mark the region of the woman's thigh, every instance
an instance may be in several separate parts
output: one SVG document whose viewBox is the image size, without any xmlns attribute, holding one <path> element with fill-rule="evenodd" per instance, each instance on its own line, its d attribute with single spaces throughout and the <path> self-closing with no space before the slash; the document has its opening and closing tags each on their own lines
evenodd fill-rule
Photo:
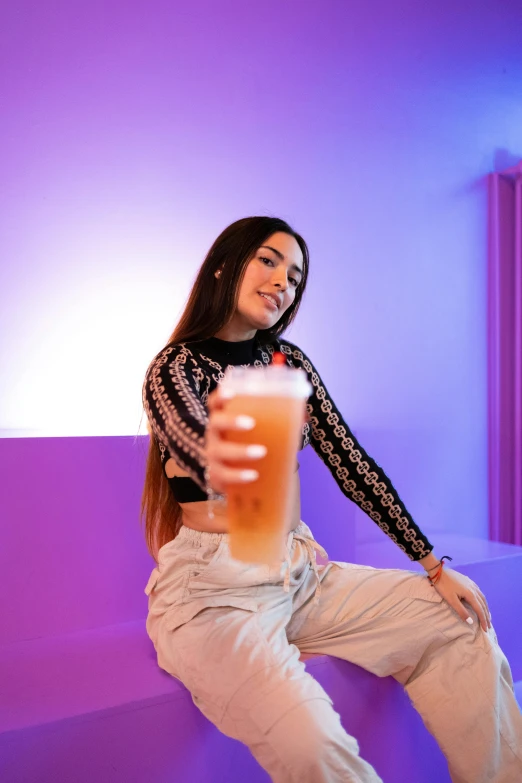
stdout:
<svg viewBox="0 0 522 783">
<path fill-rule="evenodd" d="M 194 701 L 203 714 L 225 734 L 246 744 L 274 782 L 285 783 L 296 781 L 303 783 L 343 783 L 348 780 L 357 780 L 363 783 L 383 783 L 375 771 L 360 755 L 357 741 L 345 733 L 331 700 L 322 687 L 306 670 L 299 658 L 299 649 L 288 643 L 283 626 L 278 622 L 270 634 L 269 611 L 259 613 L 233 608 L 220 607 L 205 610 L 174 631 L 163 628 L 158 635 L 158 659 L 162 667 L 179 677 L 191 692 Z"/>
<path fill-rule="evenodd" d="M 157 651 L 159 666 L 181 680 L 191 693 L 195 703 L 206 716 L 225 733 L 249 744 L 257 738 L 248 734 L 266 734 L 278 720 L 290 710 L 306 701 L 319 698 L 331 702 L 325 691 L 306 671 L 297 647 L 288 643 L 283 625 L 272 634 L 267 633 L 266 615 L 260 623 L 258 612 L 229 607 L 217 607 L 204 610 L 182 626 L 172 631 L 163 626 L 158 635 Z"/>
<path fill-rule="evenodd" d="M 424 576 L 418 573 L 397 569 L 382 569 L 342 563 L 328 563 L 322 573 L 320 598 L 317 604 L 307 601 L 294 615 L 288 626 L 288 638 L 299 647 L 302 652 L 333 655 L 350 661 L 380 676 L 394 675 L 403 683 L 415 668 L 428 647 L 433 649 L 463 635 L 473 636 L 483 633 L 476 621 L 472 628 L 462 621 Z"/>
</svg>

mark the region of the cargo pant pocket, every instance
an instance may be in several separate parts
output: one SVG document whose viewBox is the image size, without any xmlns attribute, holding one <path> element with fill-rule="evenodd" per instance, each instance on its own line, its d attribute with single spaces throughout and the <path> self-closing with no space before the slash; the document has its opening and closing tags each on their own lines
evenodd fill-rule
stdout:
<svg viewBox="0 0 522 783">
<path fill-rule="evenodd" d="M 232 692 L 238 687 L 242 671 L 225 666 L 234 646 L 234 638 L 227 638 L 226 632 L 221 639 L 220 629 L 226 631 L 230 622 L 229 613 L 234 612 L 236 622 L 241 626 L 253 627 L 251 623 L 259 607 L 255 600 L 234 597 L 223 599 L 214 597 L 173 608 L 164 615 L 158 638 L 157 652 L 159 666 L 180 680 L 190 692 L 198 708 L 214 723 L 218 723 Z"/>
</svg>

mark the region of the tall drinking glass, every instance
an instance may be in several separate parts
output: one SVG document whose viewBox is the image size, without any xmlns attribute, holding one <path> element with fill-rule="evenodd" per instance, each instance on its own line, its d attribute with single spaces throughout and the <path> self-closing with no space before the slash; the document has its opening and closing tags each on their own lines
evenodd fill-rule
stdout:
<svg viewBox="0 0 522 783">
<path fill-rule="evenodd" d="M 284 557 L 284 548 L 291 508 L 291 485 L 304 419 L 306 401 L 313 390 L 303 370 L 274 364 L 267 367 L 229 367 L 221 384 L 221 391 L 225 399 L 225 410 L 235 415 L 249 415 L 256 421 L 253 430 L 232 433 L 230 440 L 247 444 L 263 444 L 267 449 L 266 456 L 254 462 L 235 462 L 230 464 L 234 467 L 258 470 L 259 478 L 253 482 L 230 484 L 227 490 L 227 503 L 231 556 L 250 563 L 272 563 Z"/>
</svg>

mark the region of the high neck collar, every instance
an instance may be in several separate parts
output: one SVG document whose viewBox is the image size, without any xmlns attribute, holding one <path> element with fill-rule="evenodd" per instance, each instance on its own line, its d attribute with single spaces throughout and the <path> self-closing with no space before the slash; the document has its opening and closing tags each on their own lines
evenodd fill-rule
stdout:
<svg viewBox="0 0 522 783">
<path fill-rule="evenodd" d="M 255 358 L 255 351 L 257 344 L 257 340 L 255 336 L 248 340 L 235 342 L 231 341 L 226 341 L 216 337 L 211 337 L 197 342 L 198 350 L 206 352 L 222 361 L 220 362 L 231 365 L 252 364 Z"/>
</svg>

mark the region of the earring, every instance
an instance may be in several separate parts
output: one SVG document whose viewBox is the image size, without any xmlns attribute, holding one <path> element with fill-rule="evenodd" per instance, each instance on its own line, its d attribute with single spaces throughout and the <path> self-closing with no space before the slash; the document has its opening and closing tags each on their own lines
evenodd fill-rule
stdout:
<svg viewBox="0 0 522 783">
<path fill-rule="evenodd" d="M 215 277 L 218 278 L 221 276 L 221 269 L 218 269 L 215 273 Z"/>
</svg>

